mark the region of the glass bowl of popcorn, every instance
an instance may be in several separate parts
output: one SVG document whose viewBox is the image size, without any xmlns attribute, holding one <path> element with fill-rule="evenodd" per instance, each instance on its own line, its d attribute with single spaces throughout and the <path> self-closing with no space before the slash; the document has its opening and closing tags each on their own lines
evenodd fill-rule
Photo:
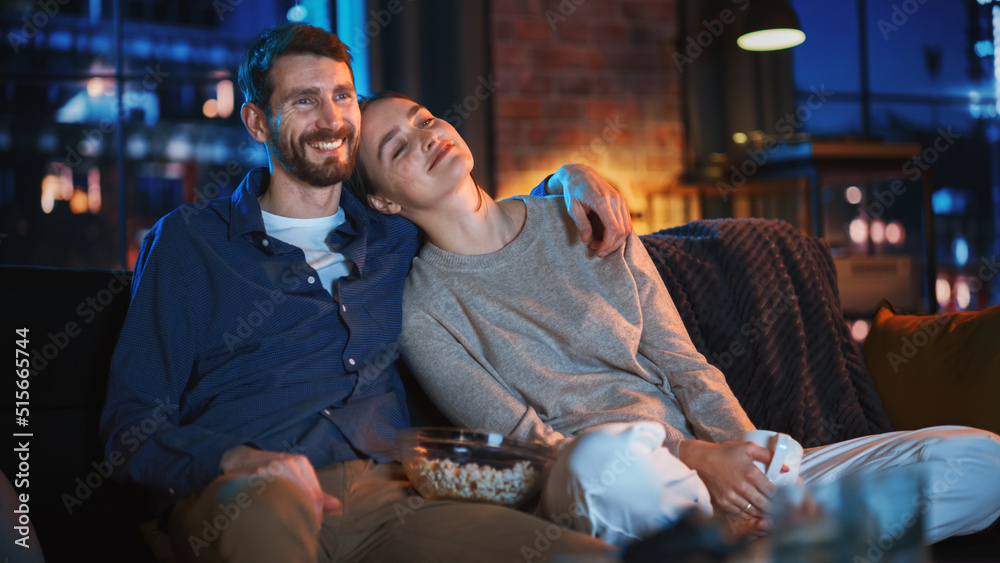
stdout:
<svg viewBox="0 0 1000 563">
<path fill-rule="evenodd" d="M 536 496 L 556 455 L 556 449 L 541 443 L 513 438 L 497 433 L 454 428 L 419 427 L 398 431 L 397 441 L 401 462 L 412 486 L 426 499 L 456 499 L 485 502 L 514 507 L 522 506 Z"/>
</svg>

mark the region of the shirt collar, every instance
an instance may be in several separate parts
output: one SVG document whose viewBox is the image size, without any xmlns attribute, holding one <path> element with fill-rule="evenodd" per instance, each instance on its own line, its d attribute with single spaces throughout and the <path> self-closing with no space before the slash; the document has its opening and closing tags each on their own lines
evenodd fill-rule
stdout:
<svg viewBox="0 0 1000 563">
<path fill-rule="evenodd" d="M 269 183 L 269 170 L 263 166 L 251 170 L 231 196 L 231 215 L 229 235 L 230 239 L 255 232 L 264 233 L 265 228 L 258 198 L 266 191 Z M 378 212 L 364 205 L 348 190 L 342 186 L 339 205 L 344 211 L 346 220 L 335 231 L 344 235 L 352 236 L 364 231 Z"/>
<path fill-rule="evenodd" d="M 232 195 L 229 234 L 230 240 L 250 233 L 257 232 L 264 233 L 265 229 L 258 197 L 266 191 L 269 181 L 269 172 L 267 168 L 259 167 L 250 171 Z"/>
<path fill-rule="evenodd" d="M 346 221 L 336 230 L 346 235 L 354 235 L 364 230 L 373 218 L 372 214 L 377 212 L 361 203 L 350 191 L 342 186 L 340 200 L 340 207 L 344 209 Z"/>
</svg>

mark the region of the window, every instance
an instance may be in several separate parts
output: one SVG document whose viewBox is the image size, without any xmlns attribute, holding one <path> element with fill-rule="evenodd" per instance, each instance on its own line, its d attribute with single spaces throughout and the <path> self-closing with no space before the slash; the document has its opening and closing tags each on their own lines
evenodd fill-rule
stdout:
<svg viewBox="0 0 1000 563">
<path fill-rule="evenodd" d="M 1000 302 L 1000 291 L 992 279 L 973 280 L 982 262 L 1000 251 L 997 219 L 1000 215 L 1000 178 L 997 171 L 1000 128 L 997 115 L 998 65 L 993 46 L 1000 40 L 1000 3 L 993 0 L 963 0 L 959 2 L 896 2 L 869 0 L 860 2 L 830 3 L 797 0 L 793 1 L 808 40 L 793 50 L 797 103 L 803 103 L 815 87 L 831 92 L 830 100 L 802 125 L 812 138 L 867 137 L 893 142 L 919 142 L 923 151 L 911 164 L 932 169 L 934 183 L 934 223 L 938 286 L 938 305 L 944 310 L 976 309 Z M 859 217 L 872 199 L 849 203 L 840 196 L 832 198 L 846 216 Z M 898 217 L 906 233 L 921 233 L 920 213 L 909 212 Z M 893 209 L 902 211 L 920 205 L 919 190 L 908 190 Z M 869 186 L 864 193 L 885 193 L 881 186 Z"/>
<path fill-rule="evenodd" d="M 208 2 L 174 2 L 167 0 L 118 0 L 122 18 L 121 34 L 115 32 L 115 2 L 108 0 L 62 0 L 49 2 L 4 3 L 0 17 L 0 65 L 2 108 L 0 112 L 0 263 L 97 268 L 132 268 L 143 236 L 158 219 L 184 202 L 229 195 L 251 167 L 266 165 L 266 151 L 248 136 L 238 116 L 242 99 L 235 77 L 244 51 L 262 29 L 287 20 L 295 2 L 220 0 Z M 330 16 L 323 2 L 301 3 L 305 12 L 315 6 L 310 24 L 318 18 L 330 29 Z M 116 67 L 115 52 L 124 56 Z M 292 12 L 306 19 L 309 13 Z"/>
</svg>

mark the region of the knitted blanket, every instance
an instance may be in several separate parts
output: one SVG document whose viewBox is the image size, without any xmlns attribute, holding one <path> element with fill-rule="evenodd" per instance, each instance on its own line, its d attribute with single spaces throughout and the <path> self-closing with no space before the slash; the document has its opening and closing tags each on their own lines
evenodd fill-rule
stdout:
<svg viewBox="0 0 1000 563">
<path fill-rule="evenodd" d="M 668 289 L 697 349 L 725 374 L 731 388 L 756 427 L 789 433 L 807 448 L 892 430 L 858 347 L 852 339 L 841 311 L 833 260 L 826 242 L 803 234 L 784 221 L 760 219 L 700 220 L 641 237 Z"/>
</svg>

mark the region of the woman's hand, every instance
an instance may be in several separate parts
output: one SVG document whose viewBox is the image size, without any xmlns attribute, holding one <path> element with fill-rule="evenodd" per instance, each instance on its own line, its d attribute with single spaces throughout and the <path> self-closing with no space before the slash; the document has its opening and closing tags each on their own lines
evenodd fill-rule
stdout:
<svg viewBox="0 0 1000 563">
<path fill-rule="evenodd" d="M 757 519 L 765 517 L 769 504 L 769 498 L 776 488 L 752 462 L 757 461 L 768 464 L 772 456 L 769 450 L 751 442 L 725 442 L 716 444 L 695 440 L 685 440 L 680 443 L 678 451 L 680 460 L 695 470 L 708 488 L 713 506 L 723 512 L 738 516 L 748 515 Z"/>
<path fill-rule="evenodd" d="M 726 541 L 733 543 L 749 538 L 759 538 L 765 536 L 770 530 L 769 521 L 752 516 L 746 513 L 736 515 L 729 513 L 723 513 L 719 519 L 722 536 Z"/>
<path fill-rule="evenodd" d="M 549 180 L 545 190 L 551 195 L 563 194 L 569 212 L 577 226 L 583 242 L 588 243 L 603 258 L 620 247 L 632 231 L 632 224 L 627 202 L 606 180 L 590 167 L 578 164 L 568 164 L 561 167 Z M 590 215 L 595 215 L 600 224 L 592 226 Z"/>
</svg>

